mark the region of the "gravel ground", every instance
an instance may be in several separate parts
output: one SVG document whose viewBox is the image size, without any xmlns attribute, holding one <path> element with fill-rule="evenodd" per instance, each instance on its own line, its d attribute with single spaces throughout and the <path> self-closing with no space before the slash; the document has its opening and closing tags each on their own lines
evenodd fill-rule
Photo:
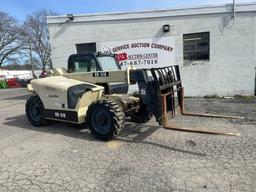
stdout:
<svg viewBox="0 0 256 192">
<path fill-rule="evenodd" d="M 11 89 L 7 90 L 0 90 L 0 191 L 95 191 L 169 191 L 224 191 L 255 191 L 256 187 L 256 99 L 215 99 L 189 98 L 185 100 L 188 110 L 236 115 L 247 117 L 243 120 L 237 120 L 178 116 L 171 121 L 189 128 L 198 127 L 208 130 L 232 131 L 241 133 L 240 137 L 200 134 L 161 129 L 153 120 L 146 124 L 135 124 L 128 122 L 121 134 L 116 140 L 108 142 L 102 142 L 93 138 L 86 127 L 78 127 L 74 125 L 59 123 L 51 123 L 48 127 L 36 128 L 31 126 L 25 117 L 24 106 L 27 97 L 25 89 Z"/>
</svg>

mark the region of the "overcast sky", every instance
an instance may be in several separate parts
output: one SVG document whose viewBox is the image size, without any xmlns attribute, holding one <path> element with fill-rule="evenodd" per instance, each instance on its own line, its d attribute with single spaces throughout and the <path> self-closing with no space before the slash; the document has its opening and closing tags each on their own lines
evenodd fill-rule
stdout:
<svg viewBox="0 0 256 192">
<path fill-rule="evenodd" d="M 0 11 L 9 13 L 13 16 L 20 21 L 22 21 L 25 19 L 26 15 L 43 8 L 58 12 L 60 14 L 64 14 L 71 13 L 75 14 L 84 13 L 95 13 L 118 12 L 134 11 L 147 10 L 159 9 L 174 8 L 187 7 L 205 5 L 223 4 L 228 3 L 232 3 L 234 0 L 0 0 Z M 237 3 L 256 2 L 255 0 L 236 0 Z"/>
</svg>

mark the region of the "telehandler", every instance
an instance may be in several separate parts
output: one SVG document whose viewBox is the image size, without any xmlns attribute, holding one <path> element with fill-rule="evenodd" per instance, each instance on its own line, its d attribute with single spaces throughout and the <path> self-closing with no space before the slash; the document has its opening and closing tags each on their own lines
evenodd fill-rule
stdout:
<svg viewBox="0 0 256 192">
<path fill-rule="evenodd" d="M 169 125 L 168 119 L 174 117 L 177 111 L 175 105 L 179 106 L 181 114 L 211 117 L 232 118 L 241 118 L 235 116 L 215 115 L 205 114 L 189 113 L 184 111 L 184 100 L 183 89 L 178 65 L 166 67 L 146 69 L 136 69 L 132 67 L 122 70 L 115 59 L 115 55 L 98 53 L 87 53 L 83 54 L 76 54 L 69 57 L 67 70 L 63 68 L 56 68 L 52 70 L 48 77 L 40 79 L 35 79 L 27 86 L 28 91 L 34 94 L 26 101 L 26 115 L 31 124 L 36 127 L 46 125 L 50 120 L 54 120 L 79 124 L 87 122 L 91 133 L 97 138 L 101 140 L 110 140 L 117 136 L 119 131 L 124 127 L 125 118 L 130 116 L 133 122 L 144 123 L 149 121 L 153 115 L 158 123 L 165 128 L 187 131 L 206 133 L 232 135 L 238 135 L 235 133 L 231 133 L 182 128 L 174 125 Z M 132 96 L 127 94 L 128 86 L 137 83 L 140 90 L 138 96 Z M 175 95 L 177 95 L 178 103 L 175 102 Z"/>
</svg>

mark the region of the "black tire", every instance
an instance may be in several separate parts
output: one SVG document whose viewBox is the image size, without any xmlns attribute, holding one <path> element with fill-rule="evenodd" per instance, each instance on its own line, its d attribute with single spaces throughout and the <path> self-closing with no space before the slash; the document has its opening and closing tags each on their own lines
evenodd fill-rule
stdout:
<svg viewBox="0 0 256 192">
<path fill-rule="evenodd" d="M 146 105 L 142 104 L 138 112 L 137 112 L 132 115 L 131 116 L 131 120 L 132 122 L 141 123 L 145 123 L 149 121 L 152 117 L 152 115 L 147 108 Z"/>
<path fill-rule="evenodd" d="M 29 121 L 32 125 L 37 127 L 46 125 L 48 124 L 48 120 L 45 117 L 45 111 L 44 106 L 41 100 L 38 95 L 34 95 L 29 98 L 28 99 L 26 103 L 26 115 Z"/>
<path fill-rule="evenodd" d="M 87 112 L 87 119 L 92 135 L 93 135 L 97 138 L 104 141 L 112 139 L 116 137 L 121 129 L 124 127 L 125 117 L 124 113 L 122 109 L 115 101 L 111 100 L 98 100 L 90 105 Z"/>
</svg>

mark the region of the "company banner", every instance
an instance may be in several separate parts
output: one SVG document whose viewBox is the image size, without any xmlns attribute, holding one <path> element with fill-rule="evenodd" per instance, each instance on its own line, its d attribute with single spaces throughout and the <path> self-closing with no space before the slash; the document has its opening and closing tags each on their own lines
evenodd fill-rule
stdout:
<svg viewBox="0 0 256 192">
<path fill-rule="evenodd" d="M 174 47 L 175 43 L 174 37 L 168 36 L 166 37 L 152 38 L 148 38 L 129 40 L 116 41 L 108 42 L 104 42 L 100 44 L 100 48 L 101 52 L 106 53 L 112 53 L 116 54 L 116 58 L 123 70 L 129 65 L 135 66 L 137 68 L 143 68 L 162 67 L 171 65 L 175 64 L 175 51 Z"/>
</svg>

